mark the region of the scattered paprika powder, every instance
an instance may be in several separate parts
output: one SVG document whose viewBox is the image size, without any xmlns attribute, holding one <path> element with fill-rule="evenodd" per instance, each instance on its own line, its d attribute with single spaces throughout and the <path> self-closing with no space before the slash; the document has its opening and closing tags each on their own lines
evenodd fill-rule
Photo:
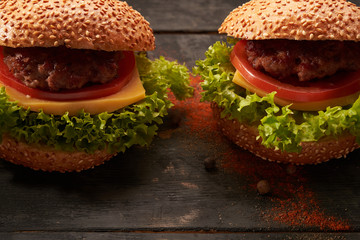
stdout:
<svg viewBox="0 0 360 240">
<path fill-rule="evenodd" d="M 264 178 L 269 184 L 271 188 L 271 192 L 264 197 L 271 201 L 272 208 L 261 211 L 260 215 L 267 221 L 274 221 L 294 227 L 308 227 L 321 230 L 340 231 L 350 230 L 350 226 L 343 220 L 327 214 L 326 210 L 322 209 L 318 202 L 314 193 L 307 185 L 308 180 L 301 174 L 303 168 L 268 162 L 258 158 L 248 152 L 241 149 L 232 144 L 223 137 L 217 127 L 217 122 L 213 117 L 212 111 L 209 103 L 201 102 L 201 90 L 199 77 L 193 77 L 191 85 L 195 87 L 194 97 L 184 101 L 178 101 L 174 98 L 169 96 L 175 104 L 174 108 L 184 112 L 186 116 L 184 123 L 189 133 L 208 142 L 211 148 L 217 148 L 220 152 L 218 156 L 221 160 L 219 164 L 223 171 L 238 174 L 247 179 L 247 184 L 246 188 L 252 191 L 257 191 L 257 183 Z"/>
</svg>

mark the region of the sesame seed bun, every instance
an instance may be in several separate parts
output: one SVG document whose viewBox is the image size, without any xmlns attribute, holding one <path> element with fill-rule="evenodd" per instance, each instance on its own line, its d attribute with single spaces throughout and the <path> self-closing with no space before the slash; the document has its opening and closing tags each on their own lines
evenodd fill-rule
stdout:
<svg viewBox="0 0 360 240">
<path fill-rule="evenodd" d="M 24 166 L 36 170 L 64 172 L 80 171 L 95 167 L 103 163 L 113 157 L 116 154 L 111 154 L 104 150 L 95 152 L 91 154 L 77 151 L 73 152 L 68 152 L 57 150 L 51 147 L 31 145 L 18 141 L 5 135 L 0 145 L 0 158 L 6 159 L 8 161 L 15 164 Z"/>
<path fill-rule="evenodd" d="M 0 5 L 0 46 L 17 48 L 24 47 L 51 47 L 66 46 L 67 48 L 112 51 L 148 51 L 155 49 L 155 41 L 152 29 L 142 15 L 131 7 L 127 3 L 116 0 L 66 0 L 1 0 Z M 70 152 L 62 151 L 43 145 L 35 145 L 16 140 L 3 134 L 0 144 L 0 158 L 10 162 L 37 170 L 62 172 L 81 171 L 101 164 L 115 155 L 107 152 L 107 150 L 97 151 L 91 154 L 79 151 Z"/>
<path fill-rule="evenodd" d="M 2 0 L 0 3 L 0 45 L 10 47 L 55 47 L 64 45 L 69 48 L 102 50 L 109 51 L 131 50 L 132 51 L 144 51 L 153 50 L 155 47 L 153 32 L 149 25 L 142 15 L 127 4 L 128 3 L 115 0 L 88 0 L 78 1 L 40 0 L 26 1 L 28 0 Z"/>
<path fill-rule="evenodd" d="M 223 110 L 213 103 L 211 106 L 214 113 L 215 118 L 217 118 L 219 127 L 223 134 L 233 142 L 242 148 L 251 152 L 257 156 L 265 160 L 281 163 L 289 163 L 298 165 L 311 164 L 317 164 L 328 161 L 332 159 L 345 157 L 349 153 L 360 147 L 356 142 L 356 137 L 351 135 L 345 134 L 336 138 L 334 137 L 328 137 L 315 142 L 305 142 L 301 143 L 302 150 L 301 153 L 293 153 L 281 152 L 280 150 L 270 149 L 261 144 L 261 138 L 257 139 L 259 134 L 256 126 L 249 125 L 235 120 L 231 120 L 226 117 L 221 119 L 221 111 Z"/>
<path fill-rule="evenodd" d="M 228 15 L 222 24 L 219 29 L 219 33 L 224 33 L 231 37 L 248 40 L 263 40 L 278 39 L 315 41 L 320 40 L 355 41 L 360 41 L 360 8 L 354 4 L 345 0 L 272 0 L 268 1 L 262 0 L 252 0 L 235 9 Z M 219 120 L 219 126 L 224 135 L 239 146 L 266 160 L 285 163 L 301 164 L 316 164 L 327 161 L 331 159 L 345 157 L 347 154 L 360 147 L 356 142 L 356 137 L 348 134 L 334 137 L 325 137 L 315 142 L 301 142 L 302 149 L 300 153 L 294 153 L 282 152 L 274 148 L 270 149 L 261 144 L 262 139 L 258 138 L 259 134 L 257 126 L 251 125 L 234 120 L 219 117 L 222 110 L 213 102 L 212 107 L 215 115 Z"/>
<path fill-rule="evenodd" d="M 314 1 L 302 0 L 253 0 L 233 10 L 224 21 L 219 29 L 219 33 L 225 33 L 229 36 L 236 38 L 251 40 L 282 39 L 297 40 L 341 40 L 360 41 L 360 8 L 354 4 L 345 0 L 318 0 Z"/>
</svg>

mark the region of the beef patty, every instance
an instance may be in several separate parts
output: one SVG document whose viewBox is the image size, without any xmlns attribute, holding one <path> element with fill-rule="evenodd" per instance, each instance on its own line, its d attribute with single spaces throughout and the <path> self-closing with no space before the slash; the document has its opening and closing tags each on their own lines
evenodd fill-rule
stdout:
<svg viewBox="0 0 360 240">
<path fill-rule="evenodd" d="M 118 70 L 118 62 L 122 55 L 121 52 L 109 52 L 92 50 L 76 49 L 69 49 L 64 47 L 44 48 L 39 47 L 31 48 L 12 48 L 4 47 L 4 62 L 17 79 L 28 87 L 51 91 L 59 91 L 63 89 L 78 89 L 93 83 L 101 84 L 106 83 L 116 78 Z"/>
<path fill-rule="evenodd" d="M 246 52 L 249 61 L 255 69 L 266 73 L 277 79 L 282 80 L 296 76 L 299 81 L 307 81 L 332 75 L 341 70 L 356 70 L 360 69 L 360 43 L 349 41 L 306 41 L 284 40 L 258 40 L 256 41 L 247 41 Z"/>
</svg>

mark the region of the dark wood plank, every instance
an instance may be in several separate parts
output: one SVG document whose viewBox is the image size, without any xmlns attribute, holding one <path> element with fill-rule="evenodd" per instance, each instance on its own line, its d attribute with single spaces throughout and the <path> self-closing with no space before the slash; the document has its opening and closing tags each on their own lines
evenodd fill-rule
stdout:
<svg viewBox="0 0 360 240">
<path fill-rule="evenodd" d="M 245 191 L 239 190 L 226 189 L 225 179 L 219 179 L 220 175 L 208 175 L 202 165 L 202 158 L 197 156 L 205 151 L 196 153 L 183 150 L 186 146 L 181 144 L 179 139 L 170 143 L 166 140 L 158 139 L 149 150 L 135 148 L 104 165 L 93 170 L 78 174 L 51 174 L 36 172 L 7 164 L 1 172 L 1 197 L 0 216 L 1 222 L 0 231 L 30 230 L 34 231 L 51 230 L 60 230 L 71 231 L 83 229 L 102 230 L 118 230 L 129 231 L 141 230 L 154 231 L 183 229 L 194 230 L 218 228 L 229 228 L 231 222 L 240 229 L 246 231 L 258 226 L 258 217 L 251 200 L 256 197 L 256 192 L 249 195 Z M 221 215 L 229 215 L 230 219 L 222 219 Z M 239 213 L 235 216 L 230 215 L 235 211 Z"/>
<path fill-rule="evenodd" d="M 260 160 L 232 145 L 215 131 L 206 131 L 204 136 L 192 130 L 189 124 L 191 113 L 197 109 L 187 109 L 185 105 L 174 110 L 172 114 L 181 113 L 182 120 L 179 128 L 174 129 L 165 124 L 160 134 L 149 149 L 133 148 L 104 165 L 85 172 L 65 174 L 37 172 L 3 162 L 0 167 L 0 231 L 4 234 L 22 231 L 61 232 L 113 231 L 132 232 L 137 231 L 168 232 L 189 231 L 252 232 L 265 233 L 270 232 L 340 230 L 336 226 L 330 225 L 327 219 L 333 219 L 332 224 L 339 224 L 340 229 L 347 232 L 359 231 L 360 221 L 359 206 L 360 198 L 359 151 L 354 152 L 347 160 L 336 160 L 316 166 L 298 167 L 295 175 L 287 174 L 286 166 Z M 177 58 L 188 63 L 202 57 L 206 48 L 215 41 L 223 38 L 216 35 L 194 35 L 167 34 L 157 38 L 161 46 L 152 53 L 154 58 L 167 52 L 169 58 Z M 280 214 L 299 213 L 299 209 L 292 205 L 304 204 L 313 204 L 315 208 L 310 208 L 324 220 L 325 227 L 320 223 L 309 224 L 309 222 L 291 224 L 288 219 L 279 218 Z M 269 180 L 273 189 L 273 195 L 260 196 L 254 187 L 261 178 Z M 217 171 L 209 172 L 204 169 L 204 160 L 215 155 L 218 167 Z M 289 204 L 288 208 L 280 207 L 280 203 Z M 203 120 L 210 122 L 211 118 Z"/>
<path fill-rule="evenodd" d="M 223 1 L 211 0 L 195 0 L 197 1 L 189 0 L 174 1 L 152 0 L 136 0 L 128 2 L 137 10 L 140 11 L 147 20 L 151 23 L 151 27 L 157 32 L 170 31 L 191 32 L 208 31 L 217 31 L 217 30 L 221 23 L 230 12 L 231 10 L 247 1 L 245 0 L 227 0 Z"/>
<path fill-rule="evenodd" d="M 0 233 L 0 239 L 25 240 L 47 240 L 51 239 L 53 240 L 57 239 L 76 240 L 82 239 L 91 240 L 105 239 L 108 240 L 135 239 L 144 240 L 156 240 L 160 239 L 165 240 L 182 240 L 186 239 L 211 240 L 266 240 L 264 239 L 273 240 L 296 239 L 307 240 L 356 240 L 360 238 L 360 233 L 348 233 L 344 234 L 334 233 L 190 233 L 186 232 L 182 233 L 164 233 L 160 232 L 154 233 L 133 233 L 111 232 L 113 233 L 94 232 L 90 233 L 86 232 L 74 232 L 66 233 L 56 232 L 52 233 L 42 232 L 33 232 L 31 233 Z"/>
<path fill-rule="evenodd" d="M 129 2 L 135 9 L 141 12 L 150 23 L 155 32 L 172 32 L 176 31 L 181 32 L 216 32 L 224 19 L 230 12 L 230 11 L 248 1 L 246 0 L 195 0 L 197 1 L 189 0 L 174 1 L 154 0 L 134 0 Z M 349 0 L 354 3 L 360 5 L 360 0 Z"/>
<path fill-rule="evenodd" d="M 149 57 L 153 59 L 158 57 L 163 56 L 170 60 L 175 60 L 182 64 L 184 64 L 188 67 L 190 71 L 194 67 L 197 60 L 205 58 L 205 52 L 209 47 L 217 41 L 226 41 L 226 35 L 210 34 L 196 34 L 192 35 L 180 34 L 170 34 L 155 34 L 156 49 L 153 51 L 148 53 Z"/>
<path fill-rule="evenodd" d="M 335 160 L 316 166 L 297 167 L 296 172 L 290 174 L 287 166 L 264 162 L 237 148 L 214 132 L 200 136 L 189 127 L 190 110 L 179 107 L 174 113 L 181 113 L 182 121 L 179 128 L 174 129 L 165 124 L 159 137 L 155 140 L 150 149 L 134 148 L 120 155 L 104 165 L 85 172 L 65 174 L 37 172 L 0 161 L 0 239 L 115 239 L 294 239 L 358 239 L 360 227 L 360 177 L 358 173 L 360 166 L 360 151 L 353 152 L 348 159 Z M 170 59 L 177 59 L 191 68 L 203 55 L 208 46 L 218 40 L 224 40 L 225 36 L 215 34 L 223 19 L 234 7 L 240 5 L 242 1 L 186 1 L 172 2 L 156 0 L 138 0 L 129 2 L 147 18 L 156 32 L 157 49 L 148 55 L 153 58 L 163 55 Z M 292 224 L 286 215 L 305 212 L 311 210 L 324 222 L 313 222 L 308 219 L 301 223 Z M 261 179 L 269 180 L 273 193 L 265 196 L 258 195 L 255 185 Z M 216 157 L 217 170 L 208 172 L 204 168 L 204 160 L 209 157 Z M 185 31 L 192 34 L 179 34 Z"/>
</svg>

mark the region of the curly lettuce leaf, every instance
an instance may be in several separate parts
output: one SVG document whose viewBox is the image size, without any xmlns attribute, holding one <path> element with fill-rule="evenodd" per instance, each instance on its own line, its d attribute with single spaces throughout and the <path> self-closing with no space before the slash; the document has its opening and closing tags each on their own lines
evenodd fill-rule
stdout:
<svg viewBox="0 0 360 240">
<path fill-rule="evenodd" d="M 173 105 L 168 98 L 169 89 L 173 90 L 177 99 L 183 99 L 192 96 L 193 89 L 189 85 L 190 80 L 188 70 L 185 66 L 177 63 L 168 61 L 161 57 L 153 61 L 146 58 L 145 53 L 140 53 L 136 58 L 138 70 L 146 92 L 146 97 L 141 101 L 114 112 L 110 113 L 105 112 L 97 115 L 92 115 L 83 111 L 75 116 L 69 116 L 67 112 L 61 116 L 56 116 L 42 112 L 35 112 L 19 107 L 16 103 L 9 100 L 4 87 L 0 89 L 0 142 L 3 134 L 7 134 L 19 140 L 32 144 L 48 145 L 60 150 L 71 151 L 77 150 L 91 153 L 97 150 L 108 149 L 109 152 L 123 152 L 128 148 L 134 145 L 148 146 L 158 130 L 158 125 L 162 123 L 162 118 L 167 114 L 167 110 Z"/>
<path fill-rule="evenodd" d="M 300 152 L 301 148 L 300 143 L 316 141 L 327 136 L 336 136 L 346 133 L 356 136 L 358 142 L 360 145 L 360 98 L 350 106 L 342 107 L 328 107 L 325 111 L 311 112 L 298 111 L 290 109 L 288 105 L 283 107 L 274 104 L 275 91 L 263 97 L 251 93 L 232 82 L 235 70 L 230 61 L 229 57 L 234 44 L 228 44 L 224 42 L 217 42 L 210 47 L 205 54 L 206 58 L 202 60 L 198 60 L 192 72 L 201 76 L 203 80 L 202 85 L 203 91 L 202 101 L 216 102 L 223 109 L 222 113 L 222 117 L 226 117 L 257 126 L 263 145 L 269 148 L 274 148 L 289 152 Z"/>
<path fill-rule="evenodd" d="M 157 59 L 153 61 L 149 60 L 144 54 L 137 55 L 137 62 L 140 75 L 147 93 L 151 94 L 156 91 L 158 87 L 163 87 L 163 90 L 169 88 L 178 100 L 183 100 L 193 96 L 193 88 L 189 84 L 189 74 L 188 70 L 185 65 L 181 65 L 174 61 L 168 61 L 163 57 L 161 56 Z M 163 95 L 167 91 L 162 91 Z"/>
</svg>

